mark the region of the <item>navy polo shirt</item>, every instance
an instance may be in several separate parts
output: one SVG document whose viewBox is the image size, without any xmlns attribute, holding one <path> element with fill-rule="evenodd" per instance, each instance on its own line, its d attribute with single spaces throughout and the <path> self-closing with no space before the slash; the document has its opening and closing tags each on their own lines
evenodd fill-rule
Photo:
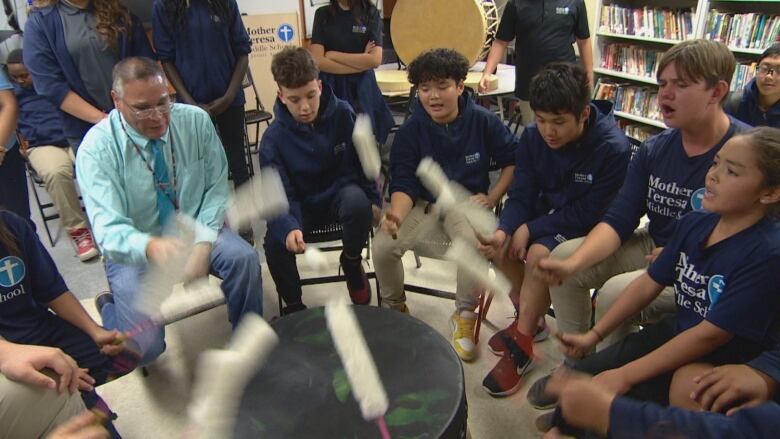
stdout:
<svg viewBox="0 0 780 439">
<path fill-rule="evenodd" d="M 707 212 L 692 212 L 679 220 L 674 233 L 655 262 L 649 267 L 647 272 L 653 280 L 662 285 L 674 287 L 677 306 L 676 319 L 677 331 L 682 332 L 705 320 L 735 336 L 728 344 L 718 349 L 715 355 L 725 362 L 745 362 L 773 345 L 771 328 L 776 319 L 780 297 L 776 289 L 780 282 L 780 225 L 767 217 L 748 228 L 710 246 L 706 246 L 707 241 L 720 218 L 720 214 Z"/>
<path fill-rule="evenodd" d="M 158 58 L 163 62 L 170 62 L 175 65 L 187 90 L 197 103 L 205 104 L 221 97 L 226 93 L 234 71 L 237 58 L 251 53 L 251 43 L 235 0 L 227 0 L 229 11 L 228 22 L 224 22 L 219 16 L 213 13 L 205 0 L 192 0 L 190 6 L 186 11 L 186 29 L 178 29 L 170 21 L 166 11 L 165 0 L 155 0 L 153 7 L 153 39 Z M 245 102 L 243 90 L 239 90 L 231 106 L 243 106 Z"/>
<path fill-rule="evenodd" d="M 572 45 L 576 39 L 586 39 L 590 37 L 587 13 L 584 0 L 510 0 L 505 7 L 496 36 L 498 40 L 507 41 L 516 40 L 515 45 L 516 80 L 515 93 L 520 99 L 528 100 L 528 90 L 531 79 L 544 65 L 556 61 L 576 62 L 576 57 Z"/>
<path fill-rule="evenodd" d="M 377 46 L 382 46 L 382 23 L 377 9 L 373 6 L 365 13 L 363 18 L 359 20 L 354 17 L 353 10 L 344 10 L 339 7 L 335 8 L 335 14 L 330 6 L 322 6 L 315 13 L 312 34 L 312 43 L 323 45 L 326 51 L 335 51 L 347 53 L 363 53 L 368 42 L 373 40 Z"/>
<path fill-rule="evenodd" d="M 68 145 L 63 129 L 63 120 L 60 110 L 46 98 L 36 93 L 34 89 L 27 89 L 14 84 L 14 92 L 17 99 L 20 112 L 18 120 L 18 128 L 31 147 L 47 145 L 64 147 Z"/>
<path fill-rule="evenodd" d="M 635 156 L 631 160 L 622 188 L 602 220 L 613 228 L 623 241 L 629 238 L 637 227 L 641 218 L 646 214 L 649 220 L 649 233 L 656 246 L 664 246 L 669 239 L 674 229 L 676 220 L 688 212 L 700 209 L 704 190 L 705 177 L 715 155 L 726 141 L 739 132 L 749 129 L 748 125 L 730 117 L 730 126 L 723 138 L 706 153 L 691 157 L 685 152 L 682 142 L 682 133 L 677 129 L 668 129 L 644 142 Z"/>
<path fill-rule="evenodd" d="M 69 290 L 49 254 L 43 246 L 29 223 L 17 215 L 5 211 L 0 212 L 0 216 L 19 247 L 20 255 L 12 255 L 4 245 L 0 242 L 0 336 L 11 342 L 33 344 L 41 339 L 44 325 L 52 316 L 48 309 L 47 304 Z"/>
</svg>

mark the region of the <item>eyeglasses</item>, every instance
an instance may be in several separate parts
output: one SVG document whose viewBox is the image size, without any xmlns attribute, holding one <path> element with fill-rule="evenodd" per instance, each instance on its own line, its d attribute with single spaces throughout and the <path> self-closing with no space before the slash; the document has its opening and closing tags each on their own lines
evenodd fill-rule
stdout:
<svg viewBox="0 0 780 439">
<path fill-rule="evenodd" d="M 780 69 L 778 66 L 770 67 L 771 66 L 764 64 L 760 64 L 757 69 L 757 73 L 762 76 L 766 76 L 772 74 L 773 76 L 775 75 L 773 74 L 780 73 Z"/>
<path fill-rule="evenodd" d="M 147 119 L 152 117 L 156 113 L 162 116 L 170 113 L 174 104 L 173 100 L 163 104 L 140 110 L 135 108 L 125 101 L 123 97 L 122 100 L 128 107 L 137 119 Z"/>
</svg>

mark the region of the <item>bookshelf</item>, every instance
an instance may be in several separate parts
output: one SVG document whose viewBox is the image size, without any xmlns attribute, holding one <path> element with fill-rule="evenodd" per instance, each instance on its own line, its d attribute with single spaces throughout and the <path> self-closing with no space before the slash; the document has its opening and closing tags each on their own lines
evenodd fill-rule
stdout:
<svg viewBox="0 0 780 439">
<path fill-rule="evenodd" d="M 593 97 L 608 98 L 616 103 L 615 114 L 620 124 L 629 136 L 644 135 L 666 128 L 658 115 L 656 95 L 650 91 L 655 88 L 655 68 L 662 53 L 680 41 L 696 38 L 707 38 L 721 41 L 728 45 L 737 59 L 738 64 L 731 86 L 732 91 L 744 87 L 755 74 L 757 59 L 766 47 L 772 44 L 780 30 L 780 0 L 762 0 L 756 1 L 730 0 L 597 0 L 597 23 L 594 41 L 594 71 L 596 75 Z"/>
</svg>

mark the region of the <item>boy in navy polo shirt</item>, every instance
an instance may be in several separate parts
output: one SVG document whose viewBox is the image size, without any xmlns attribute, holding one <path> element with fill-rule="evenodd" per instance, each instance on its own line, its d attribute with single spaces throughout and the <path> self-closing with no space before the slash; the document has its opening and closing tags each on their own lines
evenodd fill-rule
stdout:
<svg viewBox="0 0 780 439">
<path fill-rule="evenodd" d="M 355 304 L 369 304 L 371 291 L 362 263 L 361 251 L 368 237 L 374 215 L 378 216 L 381 201 L 375 185 L 365 177 L 352 142 L 355 115 L 348 103 L 336 97 L 328 86 L 322 84 L 318 77 L 319 71 L 308 51 L 302 48 L 288 48 L 275 55 L 272 62 L 272 73 L 279 87 L 278 98 L 274 108 L 275 120 L 263 135 L 260 150 L 260 166 L 272 166 L 280 173 L 290 205 L 290 213 L 269 222 L 264 244 L 268 266 L 279 293 L 287 306 L 282 310 L 283 314 L 305 309 L 295 255 L 306 250 L 302 231 L 338 221 L 342 226 L 342 240 L 344 248 L 340 258 L 350 297 Z"/>
<path fill-rule="evenodd" d="M 699 408 L 688 395 L 695 390 L 692 371 L 704 372 L 714 365 L 747 362 L 776 344 L 774 330 L 777 322 L 780 299 L 772 287 L 780 282 L 780 227 L 775 219 L 780 193 L 780 130 L 764 127 L 732 137 L 716 155 L 707 176 L 702 206 L 706 211 L 691 212 L 679 220 L 669 241 L 647 271 L 633 281 L 606 315 L 586 334 L 561 334 L 562 351 L 571 357 L 578 357 L 588 352 L 593 345 L 660 294 L 664 286 L 672 286 L 675 292 L 676 314 L 664 317 L 658 324 L 647 326 L 612 346 L 573 364 L 575 369 L 596 375 L 595 381 L 606 389 L 640 399 L 694 409 Z M 670 393 L 673 385 L 678 389 Z"/>
<path fill-rule="evenodd" d="M 562 242 L 584 235 L 599 221 L 623 182 L 629 158 L 629 142 L 614 120 L 611 103 L 606 101 L 590 101 L 590 88 L 585 71 L 576 64 L 554 63 L 545 67 L 531 82 L 530 103 L 536 115 L 536 123 L 524 129 L 516 155 L 514 177 L 496 234 L 481 249 L 513 282 L 515 289 L 513 293 L 519 295 L 519 310 L 514 322 L 491 338 L 488 344 L 491 351 L 502 358 L 483 381 L 483 388 L 492 396 L 507 396 L 517 391 L 521 385 L 521 376 L 532 364 L 534 335 L 539 319 L 543 318 L 550 304 L 548 285 L 532 274 L 539 260 L 548 256 L 552 250 Z"/>
<path fill-rule="evenodd" d="M 765 50 L 759 59 L 755 78 L 745 87 L 735 109 L 731 105 L 727 105 L 727 111 L 738 119 L 752 126 L 771 126 L 780 128 L 780 43 L 776 43 Z"/>
<path fill-rule="evenodd" d="M 526 125 L 535 119 L 529 104 L 529 86 L 532 78 L 545 65 L 552 62 L 577 62 L 572 43 L 576 41 L 583 66 L 589 78 L 589 83 L 593 85 L 593 55 L 585 0 L 548 0 L 540 2 L 531 0 L 509 0 L 503 12 L 495 39 L 492 44 L 480 83 L 480 91 L 484 91 L 487 87 L 489 75 L 493 73 L 511 41 L 515 40 L 515 71 L 516 75 L 515 94 L 520 100 L 519 105 L 523 121 Z"/>
<path fill-rule="evenodd" d="M 402 255 L 408 250 L 425 244 L 433 236 L 444 234 L 448 237 L 458 236 L 476 245 L 475 233 L 464 216 L 452 210 L 440 216 L 432 210 L 435 200 L 416 177 L 416 169 L 423 158 L 430 157 L 440 165 L 448 179 L 457 182 L 474 194 L 472 201 L 490 209 L 500 201 L 511 183 L 517 140 L 495 114 L 475 104 L 470 92 L 464 93 L 464 82 L 469 67 L 468 62 L 463 56 L 451 49 L 435 49 L 419 55 L 408 67 L 409 81 L 418 87 L 419 106 L 397 133 L 391 151 L 391 205 L 382 222 L 382 232 L 377 234 L 374 244 L 375 267 L 383 299 L 382 305 L 404 312 L 409 312 L 405 304 Z M 456 296 L 456 309 L 450 321 L 453 328 L 453 346 L 463 360 L 472 360 L 476 353 L 474 334 L 476 300 L 473 284 L 459 269 Z M 501 168 L 501 174 L 493 188 L 489 190 L 489 171 L 491 167 Z"/>
<path fill-rule="evenodd" d="M 36 93 L 33 87 L 32 77 L 22 62 L 22 49 L 16 49 L 8 55 L 6 68 L 10 78 L 15 83 L 14 89 L 20 112 L 18 120 L 18 128 L 22 135 L 27 147 L 27 157 L 33 168 L 43 180 L 47 190 L 59 214 L 62 223 L 76 247 L 78 256 L 81 261 L 87 261 L 99 255 L 80 203 L 74 179 L 74 166 L 75 158 L 62 129 L 62 117 L 60 111 L 46 98 Z"/>
</svg>

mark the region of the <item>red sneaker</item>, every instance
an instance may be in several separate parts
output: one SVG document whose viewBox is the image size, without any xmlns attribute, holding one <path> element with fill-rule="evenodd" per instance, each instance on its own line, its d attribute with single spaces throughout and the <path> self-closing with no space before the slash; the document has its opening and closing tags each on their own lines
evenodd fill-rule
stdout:
<svg viewBox="0 0 780 439">
<path fill-rule="evenodd" d="M 99 255 L 98 251 L 90 231 L 86 228 L 80 228 L 76 229 L 69 230 L 69 235 L 76 246 L 78 258 L 83 262 L 94 258 Z"/>
<path fill-rule="evenodd" d="M 353 303 L 357 305 L 369 305 L 371 298 L 372 290 L 363 266 L 361 257 L 353 258 L 349 257 L 342 253 L 340 257 L 340 262 L 345 276 L 349 295 Z"/>
</svg>

